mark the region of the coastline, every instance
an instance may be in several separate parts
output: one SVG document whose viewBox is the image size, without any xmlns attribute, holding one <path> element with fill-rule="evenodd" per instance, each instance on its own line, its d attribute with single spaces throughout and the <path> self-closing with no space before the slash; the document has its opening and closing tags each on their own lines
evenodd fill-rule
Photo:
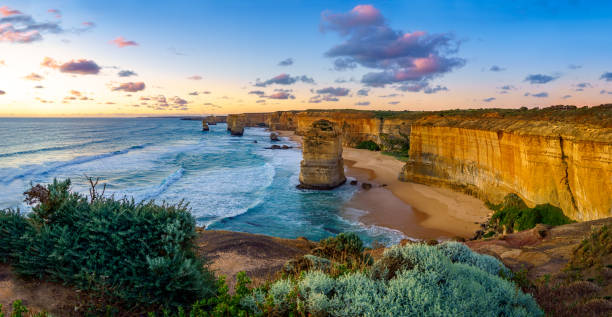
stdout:
<svg viewBox="0 0 612 317">
<path fill-rule="evenodd" d="M 420 184 L 399 181 L 398 176 L 404 163 L 390 156 L 378 152 L 344 147 L 343 153 L 346 169 L 346 176 L 356 179 L 359 183 L 369 183 L 373 185 L 369 190 L 360 189 L 345 206 L 345 210 L 342 216 L 353 221 L 358 221 L 367 226 L 378 226 L 400 231 L 406 236 L 416 239 L 449 239 L 455 237 L 469 238 L 480 228 L 479 224 L 485 221 L 490 211 L 480 199 L 444 188 L 432 187 Z M 296 135 L 291 131 L 275 131 L 279 136 L 288 138 L 301 145 L 301 137 Z"/>
</svg>

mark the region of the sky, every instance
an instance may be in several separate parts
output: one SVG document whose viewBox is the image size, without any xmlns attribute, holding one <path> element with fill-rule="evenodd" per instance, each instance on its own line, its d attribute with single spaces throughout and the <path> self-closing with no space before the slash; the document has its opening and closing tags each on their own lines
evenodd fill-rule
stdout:
<svg viewBox="0 0 612 317">
<path fill-rule="evenodd" d="M 433 110 L 467 108 L 514 108 L 568 104 L 589 106 L 612 102 L 612 1 L 561 0 L 467 1 L 372 1 L 368 2 L 295 0 L 275 1 L 72 1 L 4 1 L 0 0 L 0 117 L 131 116 L 197 115 L 308 109 Z"/>
</svg>

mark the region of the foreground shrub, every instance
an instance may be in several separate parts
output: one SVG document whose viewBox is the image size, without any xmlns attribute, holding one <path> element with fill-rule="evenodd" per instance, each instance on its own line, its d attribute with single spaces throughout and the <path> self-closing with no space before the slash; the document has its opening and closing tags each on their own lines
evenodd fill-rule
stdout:
<svg viewBox="0 0 612 317">
<path fill-rule="evenodd" d="M 170 307 L 194 303 L 199 298 L 208 297 L 214 293 L 214 283 L 211 273 L 203 269 L 203 263 L 196 258 L 192 242 L 195 236 L 195 221 L 185 205 L 170 206 L 165 204 L 157 205 L 152 202 L 136 203 L 132 200 L 99 197 L 90 201 L 82 194 L 70 192 L 70 180 L 60 182 L 56 180 L 42 191 L 40 187 L 28 197 L 37 202 L 27 220 L 21 216 L 18 221 L 14 213 L 6 212 L 0 215 L 0 219 L 9 219 L 9 225 L 0 225 L 0 230 L 19 228 L 12 231 L 23 230 L 19 240 L 22 248 L 14 250 L 12 257 L 16 271 L 22 275 L 59 281 L 121 300 L 131 306 L 140 305 Z M 13 240 L 20 233 L 12 233 Z"/>
<path fill-rule="evenodd" d="M 374 141 L 368 140 L 367 141 L 363 141 L 357 144 L 356 148 L 359 149 L 366 149 L 372 151 L 380 151 L 380 146 L 376 143 Z"/>
<path fill-rule="evenodd" d="M 495 212 L 491 218 L 490 222 L 496 226 L 498 232 L 502 232 L 505 227 L 507 232 L 527 230 L 533 228 L 537 224 L 543 224 L 555 226 L 572 223 L 571 219 L 564 215 L 560 208 L 547 204 L 536 205 L 534 208 L 529 208 L 517 194 L 510 194 L 505 197 L 503 202 L 498 205 L 489 205 Z"/>
<path fill-rule="evenodd" d="M 381 259 L 374 264 L 370 273 L 357 271 L 345 274 L 336 278 L 321 271 L 307 271 L 297 278 L 281 280 L 270 286 L 267 298 L 272 299 L 263 301 L 261 296 L 250 295 L 250 302 L 263 307 L 269 307 L 263 311 L 289 315 L 336 316 L 537 316 L 543 315 L 533 298 L 525 294 L 511 282 L 499 276 L 509 271 L 495 258 L 474 253 L 456 243 L 444 243 L 436 246 L 417 244 L 393 247 L 386 250 Z"/>
<path fill-rule="evenodd" d="M 612 254 L 612 233 L 608 226 L 604 225 L 600 229 L 595 230 L 576 247 L 569 262 L 568 263 L 567 268 L 576 270 L 589 268 L 595 266 L 602 266 L 603 258 Z"/>
<path fill-rule="evenodd" d="M 30 226 L 27 220 L 17 211 L 8 209 L 4 210 L 0 210 L 0 262 L 9 263 L 13 262 L 18 254 L 19 251 L 23 249 L 21 238 Z"/>
</svg>

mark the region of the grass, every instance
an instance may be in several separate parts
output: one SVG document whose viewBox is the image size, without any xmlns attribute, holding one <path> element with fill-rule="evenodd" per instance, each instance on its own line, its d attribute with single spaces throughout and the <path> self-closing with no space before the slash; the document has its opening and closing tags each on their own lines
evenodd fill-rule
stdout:
<svg viewBox="0 0 612 317">
<path fill-rule="evenodd" d="M 382 151 L 381 153 L 395 158 L 403 162 L 407 162 L 409 160 L 409 156 L 407 152 L 396 152 L 386 151 Z"/>
</svg>

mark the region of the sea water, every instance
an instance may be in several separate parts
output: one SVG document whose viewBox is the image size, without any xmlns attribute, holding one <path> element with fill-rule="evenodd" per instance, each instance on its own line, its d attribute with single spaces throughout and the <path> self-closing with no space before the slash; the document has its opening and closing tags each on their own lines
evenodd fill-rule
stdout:
<svg viewBox="0 0 612 317">
<path fill-rule="evenodd" d="M 164 118 L 65 118 L 0 118 L 0 208 L 18 208 L 27 212 L 30 208 L 23 203 L 23 192 L 33 184 L 52 182 L 54 178 L 62 179 L 71 178 L 73 190 L 87 194 L 89 185 L 85 175 L 100 179 L 106 186 L 105 195 L 119 198 L 127 196 L 139 201 L 165 201 L 169 203 L 187 202 L 198 224 L 210 229 L 220 229 L 263 234 L 287 238 L 305 237 L 316 241 L 349 230 L 358 234 L 369 244 L 374 241 L 385 244 L 396 243 L 404 237 L 399 231 L 373 226 L 365 226 L 354 219 L 348 220 L 340 216 L 345 204 L 358 189 L 354 186 L 346 185 L 330 191 L 297 190 L 301 150 L 287 138 L 275 143 L 294 147 L 286 150 L 265 149 L 273 144 L 264 128 L 246 128 L 243 136 L 230 136 L 226 124 L 211 125 L 208 132 L 201 131 L 201 122 Z"/>
</svg>

